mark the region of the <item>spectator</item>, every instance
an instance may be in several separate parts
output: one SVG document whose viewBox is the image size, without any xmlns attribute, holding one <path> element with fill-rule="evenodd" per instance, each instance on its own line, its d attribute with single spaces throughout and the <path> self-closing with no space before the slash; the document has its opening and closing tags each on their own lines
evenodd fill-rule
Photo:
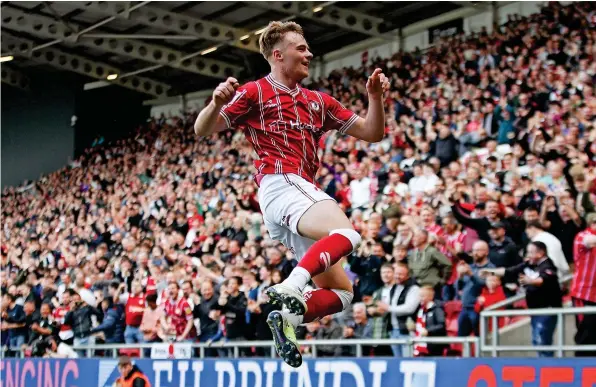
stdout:
<svg viewBox="0 0 596 387">
<path fill-rule="evenodd" d="M 472 266 L 461 260 L 457 266 L 458 278 L 456 285 L 456 293 L 461 294 L 462 306 L 462 310 L 458 319 L 458 336 L 462 337 L 469 336 L 472 332 L 479 337 L 479 315 L 475 309 L 477 299 L 485 285 L 485 281 L 479 276 L 479 272 L 484 269 L 496 267 L 488 260 L 489 250 L 487 243 L 483 241 L 478 241 L 474 243 L 472 251 L 473 262 Z"/>
<path fill-rule="evenodd" d="M 537 241 L 529 243 L 527 251 L 527 261 L 513 267 L 508 268 L 486 269 L 481 270 L 480 277 L 492 272 L 499 276 L 512 277 L 519 277 L 519 283 L 526 288 L 526 301 L 529 309 L 544 308 L 562 308 L 562 294 L 557 275 L 557 269 L 552 261 L 547 255 L 547 247 L 543 242 Z M 557 323 L 557 317 L 553 315 L 531 317 L 532 335 L 532 341 L 534 345 L 550 346 L 553 342 L 553 336 Z M 553 357 L 553 351 L 538 351 L 539 357 Z"/>
<path fill-rule="evenodd" d="M 42 303 L 40 310 L 40 315 L 32 322 L 31 327 L 31 333 L 29 339 L 28 345 L 33 346 L 35 342 L 40 341 L 47 339 L 47 337 L 55 335 L 57 332 L 57 328 L 53 320 L 52 316 L 52 312 L 50 304 Z"/>
<path fill-rule="evenodd" d="M 574 306 L 578 307 L 585 306 L 596 306 L 596 213 L 590 213 L 587 217 L 588 228 L 578 234 L 574 243 L 574 253 L 575 271 L 572 285 L 570 293 L 573 299 Z M 596 325 L 596 314 L 586 314 L 577 316 L 577 333 L 575 337 L 577 345 L 592 345 L 596 344 L 596 332 L 594 328 Z M 577 351 L 575 356 L 594 356 L 594 351 Z"/>
<path fill-rule="evenodd" d="M 366 241 L 361 244 L 357 252 L 352 254 L 349 261 L 350 265 L 350 271 L 359 276 L 358 291 L 363 295 L 372 295 L 382 284 L 380 273 L 380 269 L 384 261 L 384 253 L 382 245 L 367 241 Z"/>
<path fill-rule="evenodd" d="M 316 331 L 315 338 L 318 340 L 333 340 L 343 338 L 343 328 L 334 320 L 332 316 L 325 316 L 318 322 L 314 323 Z M 317 347 L 317 356 L 322 357 L 339 357 L 342 353 L 342 346 L 326 345 L 322 345 Z"/>
<path fill-rule="evenodd" d="M 218 322 L 213 313 L 212 312 L 218 300 L 219 296 L 214 292 L 213 283 L 210 281 L 206 281 L 201 284 L 200 292 L 201 294 L 199 301 L 195 303 L 195 307 L 193 313 L 194 319 L 199 318 L 200 322 L 200 331 L 199 342 L 208 342 L 214 338 L 218 331 Z"/>
<path fill-rule="evenodd" d="M 221 310 L 223 315 L 225 315 L 226 337 L 226 341 L 242 341 L 246 339 L 246 322 L 247 300 L 245 295 L 239 290 L 243 280 L 239 277 L 231 277 L 221 290 L 220 296 L 216 307 Z"/>
<path fill-rule="evenodd" d="M 50 336 L 45 339 L 44 344 L 44 353 L 43 357 L 56 358 L 64 358 L 75 359 L 79 357 L 76 351 L 75 351 L 67 344 L 63 342 L 59 342 L 54 336 Z"/>
<path fill-rule="evenodd" d="M 451 261 L 435 248 L 428 243 L 428 232 L 425 230 L 415 230 L 413 239 L 414 250 L 411 251 L 408 257 L 408 266 L 413 277 L 422 285 L 428 285 L 437 288 L 440 293 L 441 286 L 447 281 L 451 274 L 452 265 Z"/>
<path fill-rule="evenodd" d="M 168 297 L 164 304 L 164 314 L 161 319 L 161 325 L 168 340 L 180 342 L 193 342 L 195 335 L 193 321 L 193 313 L 187 300 L 181 296 L 179 284 L 175 282 L 170 282 L 168 286 Z"/>
<path fill-rule="evenodd" d="M 409 318 L 414 318 L 417 310 L 420 304 L 420 289 L 414 278 L 411 278 L 409 268 L 404 264 L 397 263 L 395 267 L 395 283 L 390 290 L 388 295 L 389 303 L 381 302 L 377 304 L 377 313 L 384 313 L 387 320 L 391 339 L 402 339 L 409 338 L 409 332 L 406 323 Z M 407 353 L 404 345 L 392 345 L 393 356 L 402 357 Z"/>
<path fill-rule="evenodd" d="M 120 356 L 118 363 L 118 369 L 120 372 L 120 377 L 116 381 L 116 385 L 122 386 L 143 387 L 152 387 L 146 375 L 135 365 L 133 365 L 129 357 L 125 356 Z"/>
<path fill-rule="evenodd" d="M 364 303 L 355 303 L 352 308 L 352 322 L 345 326 L 343 332 L 343 337 L 346 339 L 373 339 L 373 330 L 372 321 L 368 319 L 367 315 L 366 306 Z M 356 346 L 348 346 L 344 348 L 343 355 L 352 356 L 356 355 Z M 362 354 L 370 353 L 370 347 L 364 345 Z"/>
<path fill-rule="evenodd" d="M 551 234 L 545 231 L 542 226 L 538 221 L 531 221 L 526 226 L 526 233 L 531 240 L 542 242 L 546 247 L 548 256 L 556 267 L 559 278 L 562 278 L 569 273 L 569 266 L 563 252 L 561 242 Z"/>
<path fill-rule="evenodd" d="M 71 326 L 74 337 L 74 346 L 93 346 L 95 343 L 95 338 L 92 334 L 93 321 L 92 317 L 99 319 L 103 318 L 103 313 L 87 304 L 83 301 L 78 293 L 75 293 L 72 297 L 72 299 L 69 312 L 65 315 L 64 324 Z M 79 354 L 84 357 L 85 351 L 80 350 Z M 92 296 L 94 300 L 96 298 Z"/>
<path fill-rule="evenodd" d="M 435 303 L 435 299 L 434 288 L 430 286 L 423 286 L 420 290 L 420 306 L 417 313 L 415 322 L 412 327 L 416 338 L 437 337 L 446 336 L 446 331 L 445 314 L 441 306 Z M 431 344 L 423 342 L 418 342 L 414 344 L 413 356 L 442 356 L 446 346 L 443 344 Z"/>
<path fill-rule="evenodd" d="M 158 307 L 157 302 L 157 295 L 153 293 L 146 296 L 145 299 L 147 306 L 144 310 L 141 322 L 139 329 L 143 335 L 143 339 L 142 343 L 148 343 L 159 342 L 159 335 L 158 337 L 160 322 L 164 312 L 162 308 Z"/>
<path fill-rule="evenodd" d="M 99 332 L 103 333 L 104 340 L 106 344 L 122 343 L 124 341 L 125 321 L 125 317 L 121 308 L 114 304 L 112 298 L 106 298 L 101 301 L 100 306 L 104 314 L 102 323 L 90 331 L 91 334 L 95 334 Z"/>
<path fill-rule="evenodd" d="M 388 327 L 388 320 L 381 311 L 378 311 L 378 306 L 380 302 L 386 305 L 390 305 L 390 293 L 392 288 L 395 283 L 395 279 L 394 268 L 392 264 L 384 263 L 380 270 L 383 286 L 375 291 L 373 294 L 369 304 L 367 304 L 367 313 L 372 317 L 373 329 L 373 338 L 380 339 L 389 338 Z"/>
<path fill-rule="evenodd" d="M 16 357 L 16 356 L 26 342 L 27 332 L 27 328 L 25 325 L 26 316 L 22 305 L 17 305 L 16 298 L 13 294 L 8 293 L 3 296 L 2 326 L 2 332 L 7 333 L 8 339 L 8 348 L 7 357 Z"/>
<path fill-rule="evenodd" d="M 127 344 L 138 343 L 144 343 L 143 333 L 140 329 L 141 324 L 145 310 L 146 297 L 143 291 L 143 287 L 140 281 L 136 280 L 132 282 L 131 289 L 131 293 L 123 294 L 119 301 L 125 304 L 125 310 L 126 328 L 124 332 L 124 339 Z M 123 283 L 122 286 L 126 286 Z"/>
<path fill-rule="evenodd" d="M 350 195 L 349 199 L 352 204 L 352 210 L 358 210 L 356 209 L 364 210 L 368 208 L 371 203 L 371 181 L 369 177 L 365 176 L 364 172 L 361 168 L 357 168 L 354 172 L 354 179 L 350 183 Z"/>
<path fill-rule="evenodd" d="M 491 239 L 489 243 L 489 261 L 496 267 L 510 267 L 519 264 L 521 260 L 516 245 L 510 238 L 505 235 L 505 225 L 501 222 L 492 223 L 489 233 Z"/>
<path fill-rule="evenodd" d="M 483 289 L 479 297 L 477 298 L 475 306 L 475 312 L 479 314 L 485 309 L 505 300 L 506 298 L 505 293 L 501 284 L 500 278 L 494 275 L 491 275 L 486 278 L 486 285 Z M 503 328 L 505 321 L 503 317 L 498 317 L 498 328 Z M 492 323 L 492 318 L 489 322 L 489 331 L 493 330 Z"/>
</svg>

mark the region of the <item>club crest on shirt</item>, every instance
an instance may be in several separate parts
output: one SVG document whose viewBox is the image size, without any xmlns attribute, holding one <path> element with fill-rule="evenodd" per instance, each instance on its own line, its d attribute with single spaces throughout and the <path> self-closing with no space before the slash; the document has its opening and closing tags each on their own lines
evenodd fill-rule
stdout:
<svg viewBox="0 0 596 387">
<path fill-rule="evenodd" d="M 321 107 L 319 103 L 315 101 L 311 101 L 309 104 L 311 109 L 315 111 L 315 112 L 319 112 L 321 108 Z"/>
</svg>

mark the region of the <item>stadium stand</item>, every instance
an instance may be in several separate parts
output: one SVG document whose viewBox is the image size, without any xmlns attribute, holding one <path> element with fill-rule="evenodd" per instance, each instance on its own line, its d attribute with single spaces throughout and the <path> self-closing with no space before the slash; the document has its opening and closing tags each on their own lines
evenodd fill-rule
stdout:
<svg viewBox="0 0 596 387">
<path fill-rule="evenodd" d="M 596 221 L 596 98 L 594 94 L 596 36 L 594 3 L 588 2 L 564 6 L 550 2 L 539 14 L 510 20 L 496 32 L 446 38 L 425 51 L 399 52 L 389 58 L 371 58 L 364 67 L 337 69 L 305 86 L 329 93 L 358 114 L 366 114 L 365 81 L 376 66 L 391 77 L 392 89 L 386 96 L 386 136 L 380 143 L 369 144 L 332 132 L 320 140 L 322 164 L 317 183 L 338 201 L 364 239 L 360 249 L 341 263 L 355 284 L 354 306 L 342 314 L 311 323 L 300 332 L 302 338 L 381 338 L 426 334 L 413 313 L 391 312 L 405 301 L 394 296 L 396 285 L 406 283 L 395 272 L 407 267 L 413 280 L 435 288 L 435 306 L 445 310 L 444 332 L 453 336 L 478 335 L 478 311 L 519 292 L 524 286 L 515 278 L 479 280 L 478 270 L 489 267 L 511 267 L 522 261 L 529 241 L 545 240 L 560 275 L 571 271 L 594 287 L 595 268 L 573 263 L 580 253 L 573 247 L 577 235 Z M 293 254 L 268 236 L 263 224 L 252 176 L 252 149 L 241 133 L 229 131 L 199 142 L 191 129 L 198 112 L 185 112 L 181 116 L 154 118 L 128 138 L 91 147 L 79 159 L 27 186 L 6 188 L 2 193 L 2 344 L 13 357 L 23 348 L 33 356 L 48 336 L 57 336 L 64 344 L 163 342 L 174 340 L 213 342 L 221 340 L 270 340 L 271 334 L 264 320 L 272 307 L 263 296 L 265 288 L 284 279 L 296 264 Z M 341 347 L 319 348 L 318 356 L 352 355 Z M 233 316 L 221 312 L 222 299 L 241 312 Z M 369 355 L 392 354 L 389 348 L 368 348 Z M 457 354 L 460 348 L 438 348 L 443 355 Z M 225 350 L 212 348 L 211 356 L 228 356 Z M 255 347 L 242 355 L 261 355 Z M 138 357 L 140 351 L 128 350 L 124 354 Z M 437 265 L 441 258 L 452 265 Z M 192 330 L 182 334 L 191 320 Z"/>
</svg>

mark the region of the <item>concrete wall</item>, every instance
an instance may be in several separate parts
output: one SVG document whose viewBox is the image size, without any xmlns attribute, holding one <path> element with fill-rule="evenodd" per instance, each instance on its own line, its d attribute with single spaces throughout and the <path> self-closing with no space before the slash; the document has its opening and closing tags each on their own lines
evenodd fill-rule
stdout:
<svg viewBox="0 0 596 387">
<path fill-rule="evenodd" d="M 39 74 L 30 74 L 31 90 L 25 91 L 7 85 L 3 83 L 1 87 L 2 96 L 1 113 L 1 183 L 3 187 L 17 185 L 26 180 L 36 180 L 42 175 L 61 168 L 73 157 L 75 149 L 75 130 L 71 125 L 71 117 L 75 114 L 76 78 L 67 73 L 55 72 L 50 76 Z"/>
</svg>

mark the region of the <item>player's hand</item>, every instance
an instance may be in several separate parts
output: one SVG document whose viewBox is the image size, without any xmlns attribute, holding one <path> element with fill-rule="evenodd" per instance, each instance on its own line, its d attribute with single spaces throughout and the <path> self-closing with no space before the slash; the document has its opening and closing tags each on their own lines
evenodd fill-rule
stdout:
<svg viewBox="0 0 596 387">
<path fill-rule="evenodd" d="M 367 82 L 366 87 L 369 97 L 373 99 L 378 99 L 382 98 L 384 92 L 389 90 L 390 86 L 390 83 L 387 77 L 383 74 L 381 69 L 377 68 L 369 78 Z"/>
<path fill-rule="evenodd" d="M 213 93 L 213 100 L 215 104 L 219 107 L 223 106 L 230 102 L 233 98 L 239 85 L 238 80 L 230 76 L 226 81 L 219 84 L 216 88 Z"/>
</svg>

